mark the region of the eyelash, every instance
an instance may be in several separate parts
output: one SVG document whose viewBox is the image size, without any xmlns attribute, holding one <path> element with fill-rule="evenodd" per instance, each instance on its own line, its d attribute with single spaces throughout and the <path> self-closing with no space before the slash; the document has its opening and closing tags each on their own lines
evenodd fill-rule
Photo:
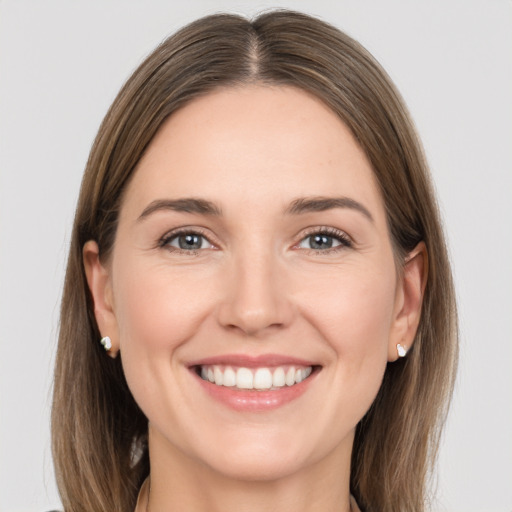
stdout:
<svg viewBox="0 0 512 512">
<path fill-rule="evenodd" d="M 298 244 L 294 245 L 297 247 L 305 240 L 316 235 L 323 235 L 329 238 L 336 239 L 339 243 L 339 245 L 326 249 L 304 249 L 312 254 L 319 255 L 326 255 L 336 253 L 348 248 L 353 248 L 353 242 L 349 236 L 344 232 L 332 227 L 316 227 L 306 230 Z"/>
<path fill-rule="evenodd" d="M 301 243 L 312 236 L 321 235 L 337 240 L 340 245 L 325 249 L 312 249 L 304 248 L 305 251 L 314 254 L 323 255 L 335 253 L 342 250 L 353 247 L 353 243 L 349 236 L 344 232 L 332 227 L 315 227 L 307 230 L 302 236 L 298 243 L 293 246 L 298 249 Z M 191 256 L 197 256 L 204 249 L 198 249 L 192 250 L 175 247 L 169 245 L 171 241 L 182 235 L 194 235 L 202 238 L 212 245 L 214 245 L 203 230 L 195 228 L 182 228 L 166 234 L 158 241 L 158 247 L 166 249 L 171 252 Z"/>
<path fill-rule="evenodd" d="M 195 228 L 182 228 L 168 233 L 161 238 L 158 243 L 158 247 L 166 249 L 171 252 L 190 256 L 194 256 L 198 255 L 202 249 L 197 250 L 182 249 L 177 247 L 173 247 L 169 245 L 171 241 L 182 235 L 194 235 L 202 238 L 212 245 L 214 245 L 209 239 L 207 235 L 201 229 Z"/>
</svg>

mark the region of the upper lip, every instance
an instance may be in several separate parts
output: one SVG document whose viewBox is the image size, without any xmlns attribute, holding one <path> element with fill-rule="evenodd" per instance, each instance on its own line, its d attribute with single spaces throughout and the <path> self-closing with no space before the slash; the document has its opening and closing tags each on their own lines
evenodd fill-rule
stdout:
<svg viewBox="0 0 512 512">
<path fill-rule="evenodd" d="M 243 354 L 227 354 L 223 355 L 215 356 L 199 359 L 188 364 L 189 367 L 212 365 L 226 365 L 238 367 L 252 368 L 263 367 L 272 367 L 288 365 L 305 366 L 318 366 L 318 363 L 308 360 L 290 356 L 277 354 L 265 354 L 254 356 Z"/>
</svg>

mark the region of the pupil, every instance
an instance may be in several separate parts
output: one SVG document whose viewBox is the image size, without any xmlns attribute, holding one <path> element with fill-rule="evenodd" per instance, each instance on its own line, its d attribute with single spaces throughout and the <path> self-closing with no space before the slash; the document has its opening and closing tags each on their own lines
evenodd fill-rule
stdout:
<svg viewBox="0 0 512 512">
<path fill-rule="evenodd" d="M 181 249 L 201 249 L 201 238 L 199 235 L 191 234 L 186 234 L 188 235 L 183 235 L 179 237 L 179 245 Z"/>
<path fill-rule="evenodd" d="M 315 235 L 311 237 L 310 236 L 310 240 L 311 248 L 316 249 L 320 249 L 331 248 L 333 243 L 332 237 L 331 237 L 324 235 Z"/>
</svg>

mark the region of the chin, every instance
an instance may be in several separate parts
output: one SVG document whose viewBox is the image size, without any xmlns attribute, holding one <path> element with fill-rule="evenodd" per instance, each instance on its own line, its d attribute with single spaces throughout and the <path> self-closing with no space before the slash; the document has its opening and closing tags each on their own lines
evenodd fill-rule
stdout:
<svg viewBox="0 0 512 512">
<path fill-rule="evenodd" d="M 272 456 L 261 453 L 245 454 L 243 457 L 235 453 L 230 454 L 230 456 L 223 458 L 221 463 L 215 461 L 209 466 L 213 471 L 226 478 L 243 481 L 254 482 L 258 481 L 262 482 L 275 481 L 280 480 L 297 473 L 302 469 L 308 466 L 309 461 L 305 460 L 301 457 L 292 457 L 274 452 Z"/>
<path fill-rule="evenodd" d="M 265 430 L 264 426 L 260 424 L 260 428 L 239 432 L 236 436 L 232 433 L 225 436 L 215 436 L 215 446 L 206 452 L 196 445 L 196 454 L 210 469 L 226 478 L 247 481 L 276 481 L 297 474 L 310 467 L 333 452 L 334 447 L 329 443 L 324 443 L 319 436 L 315 444 L 315 434 L 311 432 L 307 435 L 295 435 L 287 429 Z"/>
</svg>

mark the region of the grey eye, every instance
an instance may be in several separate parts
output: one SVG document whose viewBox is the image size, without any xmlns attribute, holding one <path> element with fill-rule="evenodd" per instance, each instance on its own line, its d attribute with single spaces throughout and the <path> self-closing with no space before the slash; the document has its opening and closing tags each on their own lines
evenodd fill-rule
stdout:
<svg viewBox="0 0 512 512">
<path fill-rule="evenodd" d="M 321 233 L 317 233 L 309 236 L 305 238 L 300 242 L 299 247 L 301 248 L 319 250 L 324 250 L 328 249 L 342 245 L 342 242 L 338 239 L 336 237 Z"/>
<path fill-rule="evenodd" d="M 207 248 L 212 246 L 205 237 L 199 234 L 193 233 L 183 233 L 173 237 L 168 243 L 171 247 L 175 247 L 184 250 L 188 250 L 192 251 Z"/>
</svg>

